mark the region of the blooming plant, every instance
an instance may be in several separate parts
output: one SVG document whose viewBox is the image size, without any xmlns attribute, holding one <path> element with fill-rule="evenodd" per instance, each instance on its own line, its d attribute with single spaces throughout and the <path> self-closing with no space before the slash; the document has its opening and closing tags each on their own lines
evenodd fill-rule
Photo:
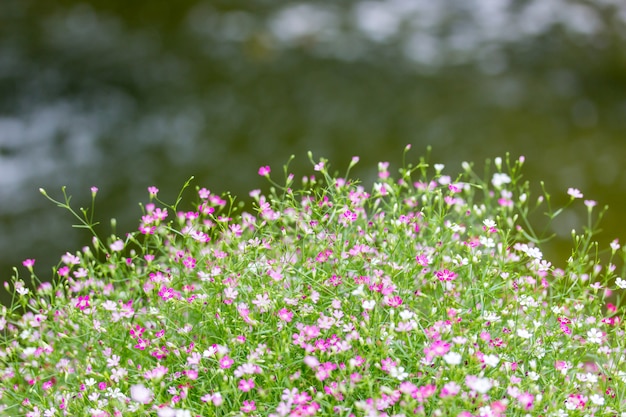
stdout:
<svg viewBox="0 0 626 417">
<path fill-rule="evenodd" d="M 626 416 L 626 344 L 622 298 L 626 283 L 616 272 L 615 263 L 626 254 L 616 240 L 603 252 L 592 240 L 597 231 L 593 201 L 585 201 L 588 223 L 581 234 L 574 232 L 572 256 L 558 269 L 541 254 L 545 238 L 534 226 L 533 216 L 544 211 L 550 221 L 564 209 L 553 210 L 549 193 L 531 199 L 530 185 L 521 177 L 522 159 L 496 158 L 486 165 L 484 177 L 476 174 L 471 164 L 463 163 L 461 173 L 452 179 L 441 164 L 430 166 L 425 158 L 402 166 L 395 180 L 387 163 L 379 163 L 377 180 L 370 190 L 348 177 L 358 158 L 353 158 L 344 177 L 331 173 L 328 161 L 310 156 L 315 175 L 304 177 L 298 191 L 285 165 L 285 185 L 275 183 L 269 165 L 257 170 L 273 184 L 267 194 L 253 190 L 254 213 L 245 212 L 229 195 L 220 196 L 196 187 L 197 202 L 190 211 L 181 208 L 182 192 L 172 206 L 160 201 L 156 187 L 151 187 L 137 231 L 123 236 L 98 237 L 90 210 L 74 211 L 63 189 L 63 201 L 41 193 L 76 217 L 93 235 L 93 245 L 63 256 L 51 283 L 38 281 L 34 259 L 24 261 L 34 286 L 26 284 L 16 268 L 12 282 L 5 285 L 13 294 L 12 306 L 3 308 L 0 320 L 0 411 L 3 415 L 50 416 L 367 416 Z M 563 194 L 573 210 L 583 193 L 572 188 Z"/>
</svg>

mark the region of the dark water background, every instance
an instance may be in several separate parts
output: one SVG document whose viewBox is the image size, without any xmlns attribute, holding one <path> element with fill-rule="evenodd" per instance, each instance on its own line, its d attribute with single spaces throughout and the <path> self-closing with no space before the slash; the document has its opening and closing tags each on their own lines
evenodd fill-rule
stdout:
<svg viewBox="0 0 626 417">
<path fill-rule="evenodd" d="M 250 1 L 69 1 L 1 0 L 0 5 L 0 282 L 10 279 L 14 265 L 27 277 L 21 261 L 35 257 L 37 275 L 45 280 L 64 251 L 75 251 L 90 240 L 87 234 L 71 228 L 72 218 L 39 195 L 39 186 L 58 198 L 64 184 L 77 207 L 89 205 L 91 185 L 99 186 L 96 216 L 107 233 L 108 218 L 116 217 L 118 235 L 137 228 L 140 211 L 137 203 L 147 201 L 147 187 L 156 184 L 163 199 L 172 201 L 185 180 L 194 175 L 195 183 L 217 193 L 231 191 L 245 200 L 249 190 L 268 186 L 256 173 L 259 166 L 270 164 L 277 174 L 292 153 L 297 156 L 291 167 L 298 174 L 308 172 L 307 149 L 343 170 L 354 154 L 362 158 L 354 174 L 367 182 L 374 178 L 377 161 L 388 161 L 397 169 L 404 146 L 412 143 L 414 161 L 431 144 L 433 162 L 445 163 L 447 173 L 459 172 L 461 161 L 475 161 L 480 168 L 484 159 L 509 153 L 526 157 L 525 177 L 536 183 L 543 179 L 552 193 L 564 202 L 567 187 L 577 187 L 589 198 L 611 206 L 600 239 L 605 245 L 616 236 L 625 244 L 626 174 L 623 165 L 626 154 L 626 7 L 622 1 L 512 0 L 404 0 L 327 2 Z M 569 256 L 569 231 L 584 221 L 583 209 L 566 212 L 554 225 L 560 237 L 548 252 L 557 266 Z"/>
</svg>

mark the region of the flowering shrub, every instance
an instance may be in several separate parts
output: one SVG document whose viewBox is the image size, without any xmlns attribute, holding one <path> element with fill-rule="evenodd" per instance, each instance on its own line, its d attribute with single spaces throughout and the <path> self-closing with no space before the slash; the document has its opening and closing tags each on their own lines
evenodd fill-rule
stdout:
<svg viewBox="0 0 626 417">
<path fill-rule="evenodd" d="M 593 201 L 585 201 L 589 222 L 582 234 L 574 234 L 574 249 L 564 269 L 554 267 L 541 253 L 542 235 L 533 228 L 530 216 L 544 209 L 551 220 L 563 209 L 552 210 L 548 193 L 531 199 L 529 184 L 520 177 L 523 160 L 495 159 L 481 178 L 468 163 L 456 179 L 444 174 L 444 165 L 429 166 L 423 158 L 415 165 L 405 163 L 394 180 L 386 163 L 379 163 L 377 180 L 370 191 L 348 177 L 358 158 L 352 160 L 344 177 L 331 176 L 327 160 L 313 161 L 315 175 L 303 178 L 302 188 L 297 191 L 285 165 L 286 185 L 275 184 L 269 165 L 257 170 L 273 184 L 268 195 L 253 190 L 254 213 L 238 212 L 242 206 L 197 187 L 197 203 L 191 211 L 180 210 L 181 195 L 173 206 L 163 203 L 152 186 L 136 233 L 100 239 L 88 210 L 74 211 L 63 189 L 64 201 L 47 198 L 70 211 L 94 236 L 93 245 L 63 256 L 52 283 L 41 283 L 36 277 L 34 259 L 23 262 L 37 288 L 24 283 L 16 269 L 12 284 L 13 304 L 2 309 L 0 408 L 5 415 L 48 416 L 354 416 L 626 416 L 626 367 L 622 296 L 626 281 L 616 276 L 614 263 L 625 254 L 616 240 L 603 252 L 594 243 Z M 567 206 L 577 204 L 583 193 L 570 188 Z"/>
</svg>

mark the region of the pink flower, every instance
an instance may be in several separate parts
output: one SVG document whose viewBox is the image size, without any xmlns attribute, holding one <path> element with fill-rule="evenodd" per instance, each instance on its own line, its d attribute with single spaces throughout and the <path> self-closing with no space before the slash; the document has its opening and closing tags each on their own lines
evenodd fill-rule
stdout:
<svg viewBox="0 0 626 417">
<path fill-rule="evenodd" d="M 146 404 L 151 403 L 153 395 L 151 391 L 142 384 L 138 384 L 130 386 L 130 391 L 132 400 L 139 403 Z"/>
<path fill-rule="evenodd" d="M 444 385 L 440 393 L 440 397 L 443 398 L 450 396 L 454 396 L 460 392 L 461 388 L 457 383 L 453 382 L 449 382 Z"/>
<path fill-rule="evenodd" d="M 269 175 L 271 171 L 270 166 L 261 166 L 258 171 L 258 174 L 261 176 L 269 176 Z"/>
<path fill-rule="evenodd" d="M 118 240 L 110 244 L 110 249 L 113 251 L 121 251 L 124 247 L 124 243 L 122 240 Z"/>
<path fill-rule="evenodd" d="M 432 385 L 427 385 L 419 387 L 419 389 L 412 393 L 412 397 L 416 399 L 417 399 L 417 401 L 421 403 L 425 401 L 426 399 L 434 394 L 436 390 L 436 386 L 431 384 Z"/>
<path fill-rule="evenodd" d="M 437 340 L 431 345 L 424 348 L 424 352 L 426 357 L 426 360 L 430 362 L 435 356 L 442 356 L 450 351 L 450 344 L 445 342 L 441 340 Z"/>
<path fill-rule="evenodd" d="M 29 269 L 30 269 L 34 266 L 35 262 L 35 259 L 27 259 L 22 262 L 23 266 Z"/>
<path fill-rule="evenodd" d="M 230 357 L 226 355 L 227 356 L 222 357 L 219 362 L 220 368 L 224 369 L 228 369 L 229 368 L 233 365 L 234 361 Z"/>
<path fill-rule="evenodd" d="M 86 296 L 79 296 L 78 298 L 78 302 L 74 306 L 82 311 L 86 308 L 90 307 L 89 300 L 89 295 L 84 295 Z"/>
<path fill-rule="evenodd" d="M 222 405 L 223 401 L 223 399 L 222 395 L 218 392 L 218 393 L 211 394 L 207 394 L 203 396 L 200 398 L 203 402 L 207 402 L 211 401 L 214 405 L 218 407 Z"/>
<path fill-rule="evenodd" d="M 204 200 L 209 198 L 210 194 L 211 194 L 210 190 L 206 189 L 207 188 L 203 188 L 198 191 L 198 193 L 199 197 Z"/>
<path fill-rule="evenodd" d="M 247 380 L 243 379 L 242 378 L 239 382 L 238 387 L 242 392 L 247 392 L 253 389 L 255 386 L 254 380 L 251 378 Z"/>
<path fill-rule="evenodd" d="M 449 269 L 443 269 L 445 270 L 436 271 L 435 274 L 438 280 L 443 281 L 451 281 L 456 279 L 457 275 L 456 273 L 448 270 Z"/>
<path fill-rule="evenodd" d="M 528 392 L 524 392 L 517 397 L 517 399 L 521 406 L 527 411 L 533 408 L 534 397 L 535 396 Z"/>
<path fill-rule="evenodd" d="M 252 400 L 248 401 L 243 401 L 243 404 L 240 410 L 245 413 L 249 413 L 255 410 L 256 410 L 255 402 Z"/>
<path fill-rule="evenodd" d="M 384 298 L 384 302 L 387 306 L 395 308 L 399 307 L 403 302 L 402 298 L 400 296 L 396 296 L 390 297 L 392 296 L 387 296 Z"/>
<path fill-rule="evenodd" d="M 597 202 L 593 200 L 584 200 L 585 207 L 586 205 L 588 209 L 592 209 L 593 207 L 597 205 Z"/>
<path fill-rule="evenodd" d="M 571 409 L 580 409 L 580 410 L 584 409 L 587 403 L 588 399 L 589 398 L 581 394 L 572 394 L 566 399 L 565 404 L 566 408 Z"/>
<path fill-rule="evenodd" d="M 159 190 L 158 188 L 154 186 L 150 186 L 149 188 L 148 186 L 148 190 L 150 197 L 156 197 Z"/>
<path fill-rule="evenodd" d="M 282 308 L 278 313 L 278 317 L 283 321 L 287 322 L 291 322 L 293 317 L 293 312 L 285 308 Z"/>
<path fill-rule="evenodd" d="M 212 401 L 215 406 L 221 406 L 223 403 L 223 398 L 221 394 L 219 393 L 215 393 L 212 397 Z"/>
</svg>

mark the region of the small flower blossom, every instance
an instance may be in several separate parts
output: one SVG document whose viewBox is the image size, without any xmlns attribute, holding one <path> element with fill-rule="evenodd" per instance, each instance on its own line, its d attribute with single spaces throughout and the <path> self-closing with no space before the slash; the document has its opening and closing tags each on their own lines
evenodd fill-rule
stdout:
<svg viewBox="0 0 626 417">
<path fill-rule="evenodd" d="M 447 269 L 442 269 L 444 270 L 436 271 L 435 274 L 436 276 L 439 281 L 452 281 L 456 279 L 457 275 L 456 273 L 451 271 Z"/>
<path fill-rule="evenodd" d="M 568 187 L 567 194 L 573 199 L 578 199 L 583 198 L 583 195 L 579 189 L 570 187 L 569 189 Z"/>
<path fill-rule="evenodd" d="M 587 208 L 591 211 L 593 207 L 595 207 L 597 204 L 597 202 L 593 200 L 584 200 L 584 203 Z"/>
<path fill-rule="evenodd" d="M 465 380 L 467 386 L 471 389 L 479 393 L 484 394 L 488 392 L 492 388 L 493 384 L 490 379 L 486 378 L 478 377 L 472 375 L 468 375 Z"/>
<path fill-rule="evenodd" d="M 449 352 L 444 355 L 443 354 L 443 359 L 447 364 L 452 365 L 458 365 L 461 363 L 462 357 L 459 353 L 455 352 Z"/>
<path fill-rule="evenodd" d="M 269 176 L 269 175 L 271 171 L 270 166 L 261 166 L 258 171 L 258 174 L 261 176 L 265 176 L 265 177 Z"/>
<path fill-rule="evenodd" d="M 511 178 L 506 174 L 502 173 L 494 173 L 493 177 L 492 178 L 492 183 L 496 188 L 500 188 L 505 184 L 507 184 L 511 182 Z"/>
<path fill-rule="evenodd" d="M 247 392 L 251 390 L 255 387 L 255 384 L 253 379 L 249 379 L 245 380 L 246 379 L 242 379 L 239 381 L 238 388 L 243 392 Z"/>
<path fill-rule="evenodd" d="M 144 404 L 148 404 L 152 401 L 153 393 L 147 388 L 142 384 L 131 385 L 130 389 L 131 399 L 136 402 Z"/>
<path fill-rule="evenodd" d="M 589 398 L 592 403 L 596 405 L 600 405 L 600 406 L 605 404 L 605 399 L 601 396 L 597 394 L 594 394 L 589 397 Z"/>
<path fill-rule="evenodd" d="M 588 340 L 590 343 L 601 344 L 602 342 L 602 332 L 595 328 L 591 328 L 587 333 Z"/>
<path fill-rule="evenodd" d="M 86 296 L 80 296 L 79 295 L 78 300 L 74 306 L 82 311 L 90 307 L 89 300 L 89 295 L 84 295 Z"/>
<path fill-rule="evenodd" d="M 228 369 L 232 366 L 234 362 L 230 357 L 226 355 L 219 360 L 219 364 L 220 368 L 224 369 Z"/>
<path fill-rule="evenodd" d="M 404 367 L 397 367 L 395 366 L 391 368 L 389 373 L 391 377 L 396 379 L 400 381 L 402 381 L 408 377 L 408 373 L 406 372 Z"/>
<path fill-rule="evenodd" d="M 121 251 L 124 247 L 124 242 L 121 240 L 117 240 L 110 245 L 110 249 L 113 251 Z"/>
<path fill-rule="evenodd" d="M 243 404 L 241 407 L 241 411 L 244 413 L 251 413 L 251 412 L 256 410 L 256 408 L 255 401 L 251 400 L 245 400 L 244 399 Z"/>
</svg>

